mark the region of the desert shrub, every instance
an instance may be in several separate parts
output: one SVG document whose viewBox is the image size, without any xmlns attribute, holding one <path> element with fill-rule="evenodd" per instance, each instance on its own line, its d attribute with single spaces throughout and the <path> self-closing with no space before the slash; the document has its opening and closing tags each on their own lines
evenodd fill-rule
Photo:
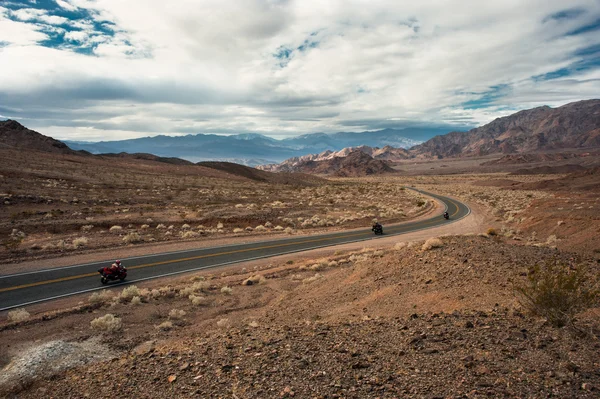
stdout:
<svg viewBox="0 0 600 399">
<path fill-rule="evenodd" d="M 14 322 L 21 322 L 26 320 L 30 318 L 30 313 L 28 312 L 23 308 L 18 308 L 8 313 L 8 317 L 9 321 Z"/>
<path fill-rule="evenodd" d="M 252 285 L 261 284 L 267 281 L 263 275 L 254 275 L 256 276 L 252 276 L 245 280 L 242 284 L 245 285 Z"/>
<path fill-rule="evenodd" d="M 224 319 L 220 319 L 217 323 L 217 326 L 221 328 L 228 328 L 230 324 L 229 319 L 225 318 L 222 318 Z"/>
<path fill-rule="evenodd" d="M 140 292 L 136 285 L 132 285 L 125 288 L 124 288 L 119 297 L 123 300 L 130 300 L 135 296 L 140 296 Z"/>
<path fill-rule="evenodd" d="M 188 230 L 192 227 L 188 224 L 183 224 L 185 225 L 182 225 L 181 229 L 184 230 Z"/>
<path fill-rule="evenodd" d="M 288 234 L 292 234 L 293 233 L 293 229 L 290 227 L 286 227 L 284 231 L 284 232 Z"/>
<path fill-rule="evenodd" d="M 207 304 L 207 300 L 205 297 L 197 296 L 192 294 L 188 297 L 192 304 L 192 305 L 197 306 L 202 306 Z"/>
<path fill-rule="evenodd" d="M 270 228 L 273 226 L 271 222 L 267 222 L 263 225 L 265 226 L 263 227 Z"/>
<path fill-rule="evenodd" d="M 554 245 L 556 244 L 558 240 L 556 236 L 557 235 L 550 235 L 547 239 L 546 244 L 549 245 Z"/>
<path fill-rule="evenodd" d="M 400 242 L 396 244 L 395 243 L 394 248 L 396 250 L 401 250 L 407 247 L 407 243 L 405 242 Z"/>
<path fill-rule="evenodd" d="M 178 320 L 183 318 L 186 314 L 187 313 L 183 310 L 177 309 L 172 309 L 169 313 L 169 319 Z"/>
<path fill-rule="evenodd" d="M 148 229 L 150 226 L 148 224 L 144 224 L 139 228 L 144 229 Z"/>
<path fill-rule="evenodd" d="M 240 228 L 234 228 L 233 231 L 233 233 L 237 234 L 245 232 L 244 231 L 244 230 Z"/>
<path fill-rule="evenodd" d="M 258 231 L 264 231 L 266 230 L 265 226 L 261 225 L 259 225 L 253 230 Z"/>
<path fill-rule="evenodd" d="M 75 238 L 72 242 L 73 247 L 77 249 L 78 248 L 85 246 L 88 244 L 88 239 L 85 237 L 78 237 L 80 238 Z"/>
<path fill-rule="evenodd" d="M 199 234 L 197 232 L 191 231 L 186 231 L 181 235 L 183 239 L 188 239 L 198 237 Z"/>
<path fill-rule="evenodd" d="M 106 314 L 106 315 L 95 319 L 90 322 L 91 328 L 97 330 L 110 332 L 119 330 L 122 325 L 122 320 L 116 317 L 112 314 Z"/>
<path fill-rule="evenodd" d="M 227 286 L 225 286 L 221 288 L 221 293 L 225 295 L 231 295 L 233 290 L 229 287 Z"/>
<path fill-rule="evenodd" d="M 561 327 L 573 322 L 575 314 L 595 305 L 600 297 L 600 293 L 591 279 L 586 269 L 582 266 L 574 268 L 551 259 L 542 265 L 536 264 L 530 272 L 526 283 L 515 287 L 520 303 L 534 314 L 544 317 L 554 326 Z"/>
<path fill-rule="evenodd" d="M 131 300 L 131 304 L 134 305 L 141 305 L 142 303 L 140 296 L 134 296 Z"/>
<path fill-rule="evenodd" d="M 421 249 L 425 251 L 430 250 L 434 248 L 439 248 L 443 247 L 443 243 L 440 239 L 436 238 L 429 238 L 423 245 Z"/>
<path fill-rule="evenodd" d="M 285 229 L 281 226 L 279 225 L 275 227 L 274 230 L 277 231 L 281 231 Z"/>
<path fill-rule="evenodd" d="M 140 235 L 136 232 L 130 232 L 132 233 L 128 233 L 124 238 L 123 236 L 123 240 L 126 244 L 135 243 L 142 241 L 142 239 Z"/>
<path fill-rule="evenodd" d="M 122 226 L 117 225 L 113 225 L 109 230 L 110 233 L 117 234 L 121 233 L 123 229 Z"/>
<path fill-rule="evenodd" d="M 310 277 L 302 280 L 302 281 L 304 284 L 308 284 L 313 282 L 323 277 L 323 275 L 318 273 L 317 273 L 312 277 Z"/>
<path fill-rule="evenodd" d="M 156 229 L 166 229 L 166 226 L 163 224 L 158 224 L 156 227 Z"/>
<path fill-rule="evenodd" d="M 173 326 L 172 322 L 168 321 L 166 321 L 160 324 L 161 325 L 156 326 L 156 328 L 162 331 L 167 331 L 173 328 Z"/>
<path fill-rule="evenodd" d="M 106 290 L 101 290 L 103 291 L 92 293 L 88 299 L 88 302 L 92 303 L 92 304 L 109 302 L 108 301 L 112 298 L 112 296 L 110 292 Z"/>
<path fill-rule="evenodd" d="M 95 226 L 91 225 L 85 225 L 81 227 L 81 231 L 86 232 L 90 231 Z"/>
<path fill-rule="evenodd" d="M 498 234 L 497 230 L 493 228 L 488 228 L 487 232 L 486 233 L 490 236 L 497 236 Z"/>
<path fill-rule="evenodd" d="M 299 281 L 303 280 L 303 276 L 300 274 L 292 274 L 290 277 L 291 280 L 294 281 Z"/>
</svg>

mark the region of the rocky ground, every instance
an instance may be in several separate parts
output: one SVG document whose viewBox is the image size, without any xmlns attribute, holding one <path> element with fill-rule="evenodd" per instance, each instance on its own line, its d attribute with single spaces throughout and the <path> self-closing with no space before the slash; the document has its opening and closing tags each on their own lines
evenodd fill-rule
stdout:
<svg viewBox="0 0 600 399">
<path fill-rule="evenodd" d="M 36 381 L 22 379 L 7 397 L 31 398 L 38 397 L 72 398 L 89 397 L 165 397 L 261 398 L 265 397 L 354 398 L 414 397 L 419 398 L 506 397 L 530 397 L 593 398 L 600 394 L 600 339 L 599 308 L 580 314 L 576 327 L 557 328 L 525 311 L 513 288 L 525 282 L 533 264 L 551 259 L 576 268 L 586 266 L 597 277 L 600 266 L 593 257 L 510 241 L 506 238 L 470 235 L 443 237 L 437 242 L 400 243 L 394 247 L 337 253 L 325 258 L 267 264 L 252 270 L 233 269 L 221 276 L 204 273 L 172 284 L 93 299 L 70 311 L 16 324 L 5 324 L 0 332 L 0 340 L 12 343 L 0 353 L 8 365 L 15 354 L 49 341 L 88 342 L 96 337 L 113 349 L 114 359 L 79 366 Z M 90 322 L 110 314 L 119 319 L 120 328 L 111 333 L 89 328 Z M 247 286 L 249 277 L 257 283 Z"/>
</svg>

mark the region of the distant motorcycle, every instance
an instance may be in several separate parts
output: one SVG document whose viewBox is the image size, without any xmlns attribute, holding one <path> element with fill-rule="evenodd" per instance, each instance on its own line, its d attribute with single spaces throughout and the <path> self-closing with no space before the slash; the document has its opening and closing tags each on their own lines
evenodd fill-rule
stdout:
<svg viewBox="0 0 600 399">
<path fill-rule="evenodd" d="M 120 267 L 115 271 L 112 270 L 111 267 L 104 267 L 97 270 L 101 276 L 101 284 L 107 284 L 111 281 L 116 281 L 118 280 L 122 282 L 126 279 L 127 275 L 127 269 L 124 267 Z"/>
<path fill-rule="evenodd" d="M 377 223 L 378 224 L 373 225 L 372 230 L 373 231 L 375 235 L 383 235 L 383 227 L 381 224 Z"/>
<path fill-rule="evenodd" d="M 448 212 L 444 212 L 443 217 L 445 218 L 443 219 L 449 220 L 449 216 Z"/>
</svg>

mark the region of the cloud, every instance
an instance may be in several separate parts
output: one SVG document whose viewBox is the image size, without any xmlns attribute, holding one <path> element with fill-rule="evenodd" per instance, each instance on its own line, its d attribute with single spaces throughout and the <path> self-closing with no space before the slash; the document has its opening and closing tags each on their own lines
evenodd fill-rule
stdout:
<svg viewBox="0 0 600 399">
<path fill-rule="evenodd" d="M 259 0 L 238 1 L 212 0 L 179 3 L 177 7 L 161 0 L 58 0 L 53 7 L 33 4 L 0 8 L 0 43 L 0 74 L 0 111 L 4 116 L 21 118 L 44 132 L 65 127 L 64 134 L 95 137 L 102 134 L 131 137 L 142 134 L 205 132 L 231 133 L 256 131 L 281 136 L 323 131 L 327 132 L 413 126 L 443 126 L 465 128 L 522 109 L 544 104 L 558 105 L 600 94 L 598 51 L 600 47 L 600 4 L 593 0 L 572 0 L 567 8 L 560 0 L 545 0 L 490 2 L 468 1 L 420 2 L 379 0 L 365 5 L 361 1 Z"/>
</svg>

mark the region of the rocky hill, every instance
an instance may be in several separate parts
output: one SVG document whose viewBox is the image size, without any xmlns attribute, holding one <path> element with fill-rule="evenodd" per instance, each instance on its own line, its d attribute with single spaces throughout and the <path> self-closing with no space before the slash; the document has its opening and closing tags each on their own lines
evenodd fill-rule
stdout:
<svg viewBox="0 0 600 399">
<path fill-rule="evenodd" d="M 387 161 L 395 161 L 409 158 L 409 153 L 406 149 L 387 146 L 381 148 L 365 146 L 360 146 L 356 147 L 348 147 L 336 152 L 332 151 L 327 151 L 317 154 L 310 154 L 298 157 L 292 157 L 279 164 L 273 164 L 258 166 L 257 168 L 262 170 L 276 172 L 291 172 L 304 170 L 309 161 L 318 163 L 324 161 L 330 161 L 336 158 L 344 158 L 355 152 L 361 152 L 376 160 Z M 319 168 L 329 168 L 326 166 L 320 166 Z"/>
<path fill-rule="evenodd" d="M 70 149 L 67 145 L 62 142 L 29 129 L 14 120 L 8 120 L 4 121 L 0 121 L 0 148 L 17 149 L 22 149 L 47 152 L 65 154 L 75 154 L 76 152 Z"/>
<path fill-rule="evenodd" d="M 355 177 L 381 174 L 394 172 L 394 170 L 390 167 L 386 161 L 375 159 L 367 153 L 358 150 L 352 151 L 347 156 L 332 156 L 317 161 L 309 159 L 297 161 L 293 166 L 288 165 L 288 171 L 316 174 L 331 175 L 342 177 Z"/>
<path fill-rule="evenodd" d="M 452 132 L 445 135 L 435 137 L 420 145 L 411 148 L 410 153 L 415 156 L 440 158 L 446 157 L 477 155 L 485 155 L 497 153 L 523 153 L 572 148 L 590 148 L 600 146 L 600 100 L 586 100 L 565 105 L 554 109 L 547 106 L 521 111 L 509 116 L 497 119 L 486 125 L 466 132 Z"/>
</svg>

